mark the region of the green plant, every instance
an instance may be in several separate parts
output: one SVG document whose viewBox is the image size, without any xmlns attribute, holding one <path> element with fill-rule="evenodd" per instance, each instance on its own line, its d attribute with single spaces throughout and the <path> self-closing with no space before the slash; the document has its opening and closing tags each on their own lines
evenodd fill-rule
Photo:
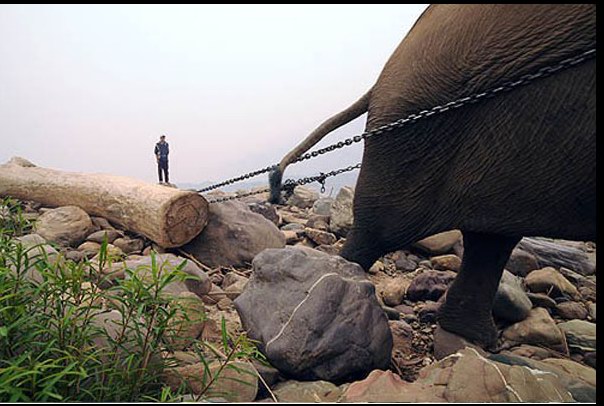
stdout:
<svg viewBox="0 0 604 406">
<path fill-rule="evenodd" d="M 103 241 L 97 260 L 76 263 L 60 256 L 51 258 L 40 246 L 24 247 L 15 237 L 32 228 L 23 217 L 18 202 L 6 198 L 0 206 L 5 208 L 0 223 L 0 402 L 102 401 L 106 402 L 173 401 L 180 399 L 187 385 L 173 391 L 163 383 L 164 370 L 174 365 L 171 360 L 163 355 L 171 350 L 167 337 L 176 324 L 189 322 L 184 308 L 164 291 L 171 282 L 186 280 L 189 276 L 182 271 L 184 262 L 174 269 L 167 268 L 153 253 L 151 266 L 125 270 L 126 278 L 111 280 L 101 271 L 113 261 L 107 254 L 107 241 Z M 234 338 L 228 336 L 223 322 L 223 371 L 233 359 L 261 358 L 259 352 L 244 335 Z M 211 391 L 211 385 L 221 372 L 212 377 L 200 398 Z M 208 364 L 203 354 L 199 352 L 201 362 Z M 108 284 L 113 285 L 105 290 L 100 287 Z M 214 354 L 222 354 L 217 348 Z M 31 277 L 34 271 L 38 278 Z"/>
</svg>

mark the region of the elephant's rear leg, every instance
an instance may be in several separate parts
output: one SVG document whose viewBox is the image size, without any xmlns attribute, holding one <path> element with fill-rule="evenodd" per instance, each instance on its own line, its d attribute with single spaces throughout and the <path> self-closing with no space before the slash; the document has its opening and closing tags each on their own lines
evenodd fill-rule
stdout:
<svg viewBox="0 0 604 406">
<path fill-rule="evenodd" d="M 447 292 L 445 302 L 439 311 L 438 320 L 440 326 L 446 330 L 481 344 L 486 347 L 491 347 L 496 344 L 497 332 L 492 315 L 492 308 L 494 299 L 503 270 L 511 252 L 520 239 L 492 234 L 478 233 L 463 231 L 464 243 L 464 252 L 460 271 Z"/>
</svg>

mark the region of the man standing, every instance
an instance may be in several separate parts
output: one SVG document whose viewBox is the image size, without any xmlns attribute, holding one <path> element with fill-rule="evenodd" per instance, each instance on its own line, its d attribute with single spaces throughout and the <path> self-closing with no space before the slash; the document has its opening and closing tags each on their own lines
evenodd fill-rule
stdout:
<svg viewBox="0 0 604 406">
<path fill-rule="evenodd" d="M 156 143 L 154 151 L 157 159 L 158 167 L 159 183 L 163 185 L 162 171 L 165 176 L 165 183 L 169 185 L 168 164 L 169 144 L 165 140 L 166 136 L 161 134 L 160 141 Z"/>
</svg>

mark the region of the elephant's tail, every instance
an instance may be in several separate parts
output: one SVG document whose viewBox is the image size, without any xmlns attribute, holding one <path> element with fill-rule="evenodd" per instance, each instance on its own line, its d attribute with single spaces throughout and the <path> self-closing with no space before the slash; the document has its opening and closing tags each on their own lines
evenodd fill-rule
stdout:
<svg viewBox="0 0 604 406">
<path fill-rule="evenodd" d="M 303 154 L 319 142 L 328 134 L 334 130 L 344 125 L 368 111 L 370 96 L 372 91 L 371 89 L 350 106 L 344 110 L 326 120 L 283 158 L 280 162 L 278 166 L 270 175 L 270 180 L 271 194 L 270 201 L 274 203 L 278 203 L 280 199 L 280 189 L 282 176 L 287 166 L 298 157 Z"/>
</svg>

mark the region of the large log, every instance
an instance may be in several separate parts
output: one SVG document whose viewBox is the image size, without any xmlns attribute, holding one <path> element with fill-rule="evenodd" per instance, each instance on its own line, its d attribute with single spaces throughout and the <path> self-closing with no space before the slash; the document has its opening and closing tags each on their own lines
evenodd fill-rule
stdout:
<svg viewBox="0 0 604 406">
<path fill-rule="evenodd" d="M 65 172 L 36 166 L 23 158 L 13 157 L 10 161 L 0 166 L 0 196 L 9 196 L 23 200 L 32 200 L 51 207 L 75 205 L 92 215 L 103 217 L 118 225 L 147 237 L 163 248 L 179 247 L 189 242 L 203 230 L 208 221 L 208 202 L 198 193 L 148 183 L 127 177 L 106 174 Z"/>
</svg>

